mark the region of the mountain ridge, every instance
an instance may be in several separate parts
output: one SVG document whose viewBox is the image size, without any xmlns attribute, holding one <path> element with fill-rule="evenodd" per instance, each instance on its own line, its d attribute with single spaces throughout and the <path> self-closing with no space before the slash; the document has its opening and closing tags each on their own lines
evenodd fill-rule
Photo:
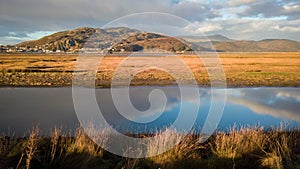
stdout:
<svg viewBox="0 0 300 169">
<path fill-rule="evenodd" d="M 193 47 L 197 46 L 197 50 L 204 51 L 233 52 L 300 52 L 300 42 L 287 39 L 265 39 L 257 41 L 249 40 L 235 40 L 219 34 L 206 36 L 207 37 L 201 36 L 185 36 L 177 38 L 155 33 L 148 32 L 122 27 L 108 28 L 104 29 L 88 27 L 77 28 L 77 29 L 62 31 L 46 36 L 36 40 L 27 41 L 14 45 L 15 49 L 20 52 L 37 52 L 35 51 L 44 52 L 51 52 L 55 51 L 66 52 L 78 52 L 83 48 L 87 48 L 118 52 L 138 51 L 141 50 L 158 48 L 162 50 L 173 52 L 183 52 L 192 51 L 191 48 L 196 49 Z"/>
</svg>

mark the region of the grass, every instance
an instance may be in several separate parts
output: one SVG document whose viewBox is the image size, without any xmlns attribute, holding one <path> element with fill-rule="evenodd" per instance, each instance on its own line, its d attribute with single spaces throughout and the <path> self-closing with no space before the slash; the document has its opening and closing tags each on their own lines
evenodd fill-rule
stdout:
<svg viewBox="0 0 300 169">
<path fill-rule="evenodd" d="M 300 79 L 299 75 L 300 69 L 300 52 L 267 52 L 254 53 L 219 53 L 221 63 L 226 75 L 227 85 L 230 87 L 253 86 L 300 86 Z M 78 55 L 72 54 L 49 55 L 27 54 L 0 54 L 0 84 L 3 86 L 72 86 L 72 75 Z M 173 77 L 169 74 L 163 71 L 154 68 L 144 70 L 146 68 L 153 67 L 156 63 L 161 67 L 170 71 L 178 74 L 179 79 L 186 80 L 189 78 L 178 65 L 174 66 L 174 60 L 170 57 L 139 57 L 138 56 L 127 62 L 122 71 L 123 74 L 128 74 L 132 71 L 144 69 L 134 76 L 131 85 L 171 85 L 175 82 Z M 125 57 L 119 56 L 106 56 L 102 61 L 99 67 L 96 79 L 96 85 L 99 87 L 109 87 L 115 71 L 118 66 L 124 61 Z M 198 57 L 191 55 L 192 56 L 179 55 L 179 57 L 189 68 L 194 74 L 199 85 L 208 86 L 210 83 L 207 71 Z M 202 55 L 207 59 L 209 56 Z"/>
<path fill-rule="evenodd" d="M 215 140 L 212 146 L 212 150 L 215 155 L 220 158 L 230 158 L 234 160 L 236 158 L 240 158 L 247 154 L 255 153 L 261 151 L 259 150 L 264 149 L 265 139 L 266 139 L 262 128 L 248 128 L 237 130 L 234 127 L 230 132 L 229 134 L 223 133 L 219 133 L 215 136 Z"/>
<path fill-rule="evenodd" d="M 274 129 L 266 132 L 261 128 L 244 128 L 237 130 L 234 128 L 228 133 L 217 133 L 214 138 L 214 141 L 210 145 L 215 158 L 212 159 L 224 161 L 218 164 L 225 165 L 230 165 L 237 168 L 292 168 L 299 167 L 299 155 L 297 152 L 299 148 L 299 132 L 285 132 L 282 130 L 276 130 Z M 213 166 L 216 164 L 218 163 L 214 163 Z"/>
<path fill-rule="evenodd" d="M 34 157 L 37 151 L 37 145 L 39 141 L 40 137 L 39 139 L 39 132 L 40 132 L 38 128 L 36 127 L 34 127 L 31 132 L 27 141 L 25 149 L 26 157 L 26 169 L 29 169 L 30 167 L 31 161 Z M 22 156 L 23 158 L 23 153 Z"/>
<path fill-rule="evenodd" d="M 186 158 L 190 158 L 194 157 L 196 151 L 194 151 L 202 148 L 199 143 L 198 140 L 193 137 L 193 135 L 183 136 L 186 134 L 179 133 L 175 130 L 173 130 L 167 129 L 167 130 L 163 132 L 164 133 L 159 132 L 155 135 L 157 138 L 147 144 L 147 155 L 152 156 L 147 159 L 156 165 L 161 167 L 164 168 Z M 168 147 L 174 144 L 175 146 L 171 149 L 165 152 L 164 147 Z M 157 154 L 162 154 L 158 156 L 154 156 Z"/>
<path fill-rule="evenodd" d="M 91 127 L 85 130 L 94 137 L 93 139 L 99 139 L 101 146 L 96 144 L 84 133 L 82 128 L 78 128 L 75 134 L 68 134 L 62 133 L 60 128 L 54 128 L 49 136 L 42 136 L 41 131 L 35 126 L 26 137 L 20 138 L 2 135 L 0 138 L 0 168 L 27 168 L 127 168 L 218 168 L 279 168 L 300 168 L 300 130 L 284 131 L 280 129 L 273 129 L 266 131 L 261 127 L 232 129 L 228 132 L 217 132 L 210 139 L 203 143 L 199 143 L 199 135 L 195 134 L 188 134 L 185 136 L 177 131 L 168 129 L 164 132 L 159 132 L 155 134 L 156 138 L 148 144 L 147 151 L 147 155 L 153 155 L 157 153 L 161 153 L 160 155 L 137 159 L 121 157 L 110 153 L 103 149 L 108 143 L 108 131 L 104 130 L 100 132 Z M 174 143 L 178 143 L 173 148 L 163 153 L 162 146 Z M 127 152 L 133 151 L 128 147 Z"/>
</svg>

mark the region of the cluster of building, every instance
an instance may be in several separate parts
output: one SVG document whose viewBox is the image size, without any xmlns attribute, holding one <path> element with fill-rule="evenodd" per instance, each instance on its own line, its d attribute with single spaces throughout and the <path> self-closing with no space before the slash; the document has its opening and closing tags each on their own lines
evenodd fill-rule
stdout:
<svg viewBox="0 0 300 169">
<path fill-rule="evenodd" d="M 1 47 L 0 45 L 0 53 L 74 53 L 78 52 L 78 50 L 74 51 L 68 51 L 68 52 L 61 50 L 53 50 L 45 49 L 41 47 L 22 47 L 7 45 L 6 46 L 2 45 Z"/>
</svg>

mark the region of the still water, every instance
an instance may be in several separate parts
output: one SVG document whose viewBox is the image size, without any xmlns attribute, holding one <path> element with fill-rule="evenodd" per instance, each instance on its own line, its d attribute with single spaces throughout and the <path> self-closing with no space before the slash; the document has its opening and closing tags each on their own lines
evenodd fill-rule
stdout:
<svg viewBox="0 0 300 169">
<path fill-rule="evenodd" d="M 139 114 L 128 111 L 119 113 L 113 102 L 110 89 L 96 89 L 95 93 L 99 107 L 103 116 L 108 123 L 116 129 L 122 132 L 147 132 L 165 128 L 171 125 L 181 113 L 187 118 L 194 113 L 187 111 L 190 107 L 199 106 L 196 119 L 193 123 L 193 127 L 195 131 L 200 130 L 204 123 L 208 115 L 209 110 L 212 104 L 211 93 L 210 88 L 199 88 L 200 102 L 196 101 L 194 97 L 182 99 L 180 91 L 178 87 L 174 86 L 172 87 L 131 87 L 129 91 L 129 97 L 133 107 L 143 113 Z M 18 136 L 22 136 L 33 126 L 38 126 L 44 134 L 48 134 L 54 126 L 62 127 L 64 131 L 74 130 L 80 125 L 74 108 L 72 96 L 72 88 L 0 88 L 0 131 L 6 133 L 14 133 Z M 263 87 L 261 88 L 241 88 L 217 89 L 220 93 L 226 91 L 226 100 L 224 110 L 217 128 L 220 131 L 227 130 L 233 126 L 263 126 L 267 129 L 271 127 L 278 127 L 282 122 L 289 129 L 300 127 L 300 88 L 273 88 Z M 166 101 L 163 108 L 160 106 L 161 98 L 152 98 L 156 104 L 149 103 L 149 95 L 153 89 L 160 89 L 164 94 Z M 217 95 L 212 102 L 222 104 Z M 184 113 L 180 111 L 182 107 L 186 107 Z M 114 90 L 123 90 L 121 88 Z M 184 122 L 189 124 L 189 121 Z M 147 111 L 151 108 L 151 111 Z"/>
</svg>

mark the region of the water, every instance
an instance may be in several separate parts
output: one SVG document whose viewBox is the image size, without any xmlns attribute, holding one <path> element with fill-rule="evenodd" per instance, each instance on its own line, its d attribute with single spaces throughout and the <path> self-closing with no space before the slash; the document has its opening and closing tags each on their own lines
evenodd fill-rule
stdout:
<svg viewBox="0 0 300 169">
<path fill-rule="evenodd" d="M 179 89 L 175 87 L 131 87 L 129 91 L 132 104 L 135 108 L 144 113 L 138 114 L 129 111 L 125 111 L 120 114 L 114 105 L 112 99 L 110 89 L 96 89 L 97 102 L 103 115 L 108 123 L 121 132 L 147 132 L 165 128 L 171 125 L 176 119 L 179 113 L 180 108 L 185 107 L 187 111 L 198 105 L 201 105 L 196 120 L 192 119 L 193 112 L 186 111 L 182 113 L 186 119 L 185 123 L 195 120 L 193 127 L 196 132 L 201 129 L 207 116 L 211 103 L 211 90 L 208 88 L 199 88 L 200 98 L 200 102 L 195 101 L 193 97 L 182 100 Z M 62 127 L 65 132 L 76 129 L 79 125 L 72 99 L 72 88 L 0 88 L 0 130 L 5 133 L 9 131 L 14 133 L 18 136 L 24 135 L 28 130 L 37 125 L 42 130 L 44 134 L 48 134 L 54 126 Z M 270 127 L 277 127 L 283 122 L 288 129 L 296 128 L 300 126 L 300 88 L 242 88 L 218 89 L 217 93 L 227 89 L 227 98 L 222 117 L 218 126 L 218 130 L 224 131 L 235 125 L 238 126 L 264 126 L 266 129 Z M 163 97 L 153 98 L 152 108 L 149 99 L 149 94 L 152 90 L 157 88 L 161 89 L 165 94 L 167 100 L 163 113 L 160 104 Z M 213 101 L 217 104 L 221 102 L 217 94 Z M 121 88 L 115 90 L 123 90 Z"/>
</svg>

